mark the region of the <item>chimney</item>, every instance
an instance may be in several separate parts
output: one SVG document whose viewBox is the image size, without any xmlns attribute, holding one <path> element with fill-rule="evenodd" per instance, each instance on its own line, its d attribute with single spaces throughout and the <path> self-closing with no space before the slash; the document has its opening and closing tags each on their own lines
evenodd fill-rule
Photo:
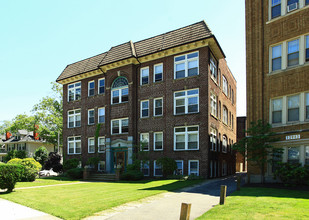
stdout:
<svg viewBox="0 0 309 220">
<path fill-rule="evenodd" d="M 39 125 L 34 124 L 36 125 L 34 125 L 34 130 L 33 135 L 35 140 L 39 140 L 39 133 L 35 132 L 39 129 Z"/>
<path fill-rule="evenodd" d="M 10 132 L 6 132 L 6 140 L 10 139 L 12 135 Z"/>
</svg>

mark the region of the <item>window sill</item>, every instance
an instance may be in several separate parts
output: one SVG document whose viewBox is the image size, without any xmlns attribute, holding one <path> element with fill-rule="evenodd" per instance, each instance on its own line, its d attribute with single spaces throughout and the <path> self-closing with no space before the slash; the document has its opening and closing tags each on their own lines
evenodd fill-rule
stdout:
<svg viewBox="0 0 309 220">
<path fill-rule="evenodd" d="M 81 155 L 83 153 L 69 153 L 66 155 Z"/>
<path fill-rule="evenodd" d="M 161 152 L 159 151 L 163 151 L 163 149 L 157 149 L 159 150 L 155 149 L 154 148 L 155 153 L 157 151 Z"/>
<path fill-rule="evenodd" d="M 111 103 L 111 106 L 115 106 L 128 103 L 130 102 L 128 101 L 124 102 L 118 103 Z"/>
<path fill-rule="evenodd" d="M 174 116 L 180 116 L 189 115 L 198 114 L 201 112 L 195 112 L 193 113 L 186 113 L 178 114 L 174 114 Z"/>
<path fill-rule="evenodd" d="M 105 153 L 105 151 L 98 151 L 98 153 Z"/>
<path fill-rule="evenodd" d="M 128 132 L 124 133 L 120 133 L 112 134 L 110 134 L 115 136 L 116 135 L 128 135 Z"/>
<path fill-rule="evenodd" d="M 96 152 L 88 152 L 88 154 L 94 154 Z"/>
<path fill-rule="evenodd" d="M 73 103 L 81 101 L 81 99 L 76 100 L 68 101 L 66 102 L 68 103 Z"/>
<path fill-rule="evenodd" d="M 300 121 L 288 122 L 284 124 L 280 123 L 282 124 L 271 124 L 272 126 L 272 128 L 278 128 L 288 126 L 298 125 L 307 124 L 309 123 L 309 120 L 304 120 L 306 121 Z"/>
<path fill-rule="evenodd" d="M 179 79 L 174 78 L 174 83 L 176 81 L 185 79 L 186 80 L 191 78 L 195 78 L 200 76 L 199 73 L 197 75 L 184 77 L 182 78 L 177 78 Z"/>
<path fill-rule="evenodd" d="M 96 124 L 94 123 L 92 124 L 88 124 L 88 126 L 92 126 Z"/>
<path fill-rule="evenodd" d="M 149 119 L 149 116 L 145 117 L 140 117 L 140 119 Z"/>
<path fill-rule="evenodd" d="M 161 118 L 159 117 L 163 118 L 163 115 L 154 115 L 153 118 Z"/>
<path fill-rule="evenodd" d="M 174 151 L 198 151 L 200 149 L 178 149 L 180 150 L 174 149 Z"/>
<path fill-rule="evenodd" d="M 285 69 L 281 69 L 269 72 L 267 75 L 268 76 L 272 76 L 274 75 L 287 73 L 291 70 L 292 70 L 303 67 L 308 66 L 309 66 L 309 62 L 308 61 L 302 64 L 294 65 L 295 66 L 286 67 Z"/>
</svg>

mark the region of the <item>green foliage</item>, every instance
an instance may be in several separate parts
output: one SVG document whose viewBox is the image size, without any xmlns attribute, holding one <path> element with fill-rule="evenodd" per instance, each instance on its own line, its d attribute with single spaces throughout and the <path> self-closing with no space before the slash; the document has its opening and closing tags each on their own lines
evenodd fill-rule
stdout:
<svg viewBox="0 0 309 220">
<path fill-rule="evenodd" d="M 157 164 L 162 166 L 163 177 L 165 177 L 165 178 L 170 175 L 173 175 L 174 171 L 177 169 L 177 165 L 175 161 L 175 160 L 172 159 L 167 157 L 162 158 L 158 159 L 156 163 L 157 163 Z"/>
<path fill-rule="evenodd" d="M 8 131 L 14 134 L 18 132 L 18 130 L 22 130 L 22 129 L 30 131 L 33 131 L 34 129 L 35 121 L 35 117 L 33 116 L 29 116 L 26 114 L 19 114 L 10 122 L 8 122 L 4 123 L 0 129 L 1 129 L 1 133 L 4 133 Z"/>
<path fill-rule="evenodd" d="M 19 165 L 11 164 L 0 164 L 0 188 L 3 189 L 7 189 L 7 192 L 12 192 L 12 191 L 15 187 L 16 182 L 19 181 L 23 172 L 23 166 Z"/>
<path fill-rule="evenodd" d="M 15 158 L 19 158 L 22 159 L 27 158 L 27 153 L 26 151 L 22 151 L 12 150 L 11 152 L 10 150 L 4 158 L 4 162 L 5 160 L 6 162 L 10 160 Z"/>
<path fill-rule="evenodd" d="M 132 164 L 128 164 L 127 166 L 127 170 L 130 171 L 139 171 L 141 167 L 141 161 L 136 159 L 137 160 L 134 160 Z"/>
<path fill-rule="evenodd" d="M 247 135 L 246 137 L 242 139 L 238 142 L 233 145 L 233 150 L 240 152 L 247 160 L 252 162 L 256 164 L 260 169 L 261 173 L 262 183 L 264 183 L 265 167 L 269 161 L 268 157 L 274 154 L 280 154 L 281 149 L 275 147 L 271 144 L 279 139 L 274 137 L 274 133 L 271 130 L 271 125 L 267 123 L 263 123 L 260 119 L 258 122 L 251 122 L 250 128 L 246 131 Z"/>
<path fill-rule="evenodd" d="M 125 173 L 121 174 L 121 180 L 135 181 L 143 179 L 144 176 L 142 172 L 138 170 L 127 170 Z"/>
<path fill-rule="evenodd" d="M 296 185 L 301 185 L 308 184 L 309 174 L 309 167 L 302 167 L 302 165 L 298 163 L 297 164 L 287 163 L 278 162 L 276 166 L 276 169 L 274 173 L 275 177 L 280 179 L 284 184 L 289 185 L 295 186 Z"/>
<path fill-rule="evenodd" d="M 37 161 L 43 166 L 45 162 L 46 162 L 48 157 L 48 153 L 47 149 L 43 146 L 40 147 L 35 150 L 33 158 Z"/>
<path fill-rule="evenodd" d="M 71 169 L 67 170 L 67 174 L 70 178 L 75 179 L 82 179 L 83 177 L 83 168 L 73 168 L 75 169 Z"/>
<path fill-rule="evenodd" d="M 11 164 L 20 165 L 24 167 L 20 180 L 21 181 L 29 182 L 34 181 L 38 173 L 41 169 L 42 168 L 41 164 L 36 161 L 32 158 L 18 159 L 20 158 L 13 158 L 15 159 L 11 159 L 7 164 Z"/>
<path fill-rule="evenodd" d="M 87 164 L 95 167 L 96 166 L 97 166 L 100 160 L 100 158 L 96 157 L 91 157 L 89 158 L 88 159 Z"/>
<path fill-rule="evenodd" d="M 44 168 L 48 170 L 53 169 L 54 172 L 62 172 L 63 168 L 63 166 L 60 162 L 61 160 L 61 156 L 56 152 L 50 152 L 47 160 L 44 165 Z"/>
<path fill-rule="evenodd" d="M 68 170 L 72 169 L 77 168 L 78 164 L 79 166 L 79 160 L 75 158 L 73 159 L 69 159 L 64 161 L 63 166 L 64 170 Z"/>
</svg>

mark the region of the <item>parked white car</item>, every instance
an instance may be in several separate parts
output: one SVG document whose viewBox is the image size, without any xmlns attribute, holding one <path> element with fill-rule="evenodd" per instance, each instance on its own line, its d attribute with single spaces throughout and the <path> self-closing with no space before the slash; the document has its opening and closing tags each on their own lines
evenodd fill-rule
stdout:
<svg viewBox="0 0 309 220">
<path fill-rule="evenodd" d="M 43 170 L 39 172 L 39 175 L 40 177 L 45 176 L 56 176 L 59 174 L 55 172 L 51 169 L 49 170 Z"/>
</svg>

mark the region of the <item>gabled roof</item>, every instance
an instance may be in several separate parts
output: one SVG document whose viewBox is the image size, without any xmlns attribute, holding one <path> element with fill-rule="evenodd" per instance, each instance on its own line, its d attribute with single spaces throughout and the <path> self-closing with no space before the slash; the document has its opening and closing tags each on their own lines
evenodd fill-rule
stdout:
<svg viewBox="0 0 309 220">
<path fill-rule="evenodd" d="M 68 65 L 57 79 L 56 81 L 58 81 L 74 76 L 91 71 L 98 69 L 100 65 L 101 66 L 133 57 L 140 57 L 157 52 L 185 44 L 204 39 L 214 36 L 211 31 L 208 27 L 205 21 L 201 21 L 194 24 L 184 27 L 162 34 L 143 40 L 134 43 L 130 41 L 120 45 L 112 47 L 109 51 L 103 53 L 93 57 Z"/>
</svg>

